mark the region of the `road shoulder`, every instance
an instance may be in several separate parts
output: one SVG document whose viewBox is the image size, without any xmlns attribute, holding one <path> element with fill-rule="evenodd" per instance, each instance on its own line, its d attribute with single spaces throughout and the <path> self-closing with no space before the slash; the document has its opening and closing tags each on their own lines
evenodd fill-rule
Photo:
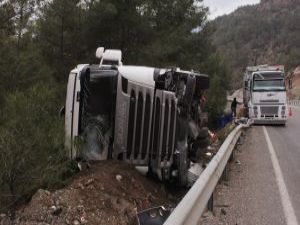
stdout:
<svg viewBox="0 0 300 225">
<path fill-rule="evenodd" d="M 246 138 L 244 144 L 239 146 L 236 151 L 236 159 L 229 167 L 229 181 L 220 183 L 217 188 L 214 195 L 214 204 L 215 206 L 213 214 L 209 213 L 205 213 L 203 218 L 200 224 L 206 225 L 217 224 L 223 224 L 264 225 L 272 224 L 276 225 L 285 224 L 285 219 L 282 208 L 278 189 L 274 172 L 263 130 L 261 126 L 253 127 L 249 128 L 246 132 Z"/>
</svg>

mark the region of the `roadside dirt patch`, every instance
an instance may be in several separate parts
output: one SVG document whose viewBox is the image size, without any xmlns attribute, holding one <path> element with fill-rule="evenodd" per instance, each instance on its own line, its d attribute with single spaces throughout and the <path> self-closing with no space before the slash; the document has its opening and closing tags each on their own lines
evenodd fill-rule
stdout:
<svg viewBox="0 0 300 225">
<path fill-rule="evenodd" d="M 64 189 L 58 190 L 52 193 L 46 190 L 40 190 L 33 196 L 31 201 L 28 205 L 16 212 L 13 222 L 6 217 L 0 218 L 0 224 L 34 225 L 51 224 L 55 225 L 66 224 L 77 225 L 81 224 L 98 225 L 120 225 L 137 224 L 136 217 L 136 212 L 145 209 L 161 205 L 171 204 L 172 202 L 168 200 L 167 195 L 162 184 L 153 181 L 141 175 L 132 167 L 124 163 L 113 161 L 104 161 L 92 165 L 92 168 L 78 174 L 74 178 L 70 185 Z"/>
</svg>

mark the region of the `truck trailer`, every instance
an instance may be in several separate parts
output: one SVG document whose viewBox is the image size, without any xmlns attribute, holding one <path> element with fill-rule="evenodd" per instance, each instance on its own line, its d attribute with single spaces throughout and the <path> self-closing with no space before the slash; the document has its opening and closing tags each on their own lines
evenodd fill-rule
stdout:
<svg viewBox="0 0 300 225">
<path fill-rule="evenodd" d="M 248 116 L 253 122 L 255 124 L 278 124 L 285 125 L 287 121 L 287 98 L 286 91 L 284 70 L 284 66 L 280 65 L 276 66 L 262 65 L 257 66 L 253 66 L 247 67 L 244 76 L 243 102 L 247 112 Z"/>
<path fill-rule="evenodd" d="M 122 64 L 122 54 L 120 50 L 105 50 L 99 47 L 95 55 L 100 59 L 100 64 L 93 65 L 87 64 L 81 64 L 71 71 L 68 82 L 65 115 L 65 122 L 66 144 L 70 158 L 84 157 L 88 160 L 103 160 L 112 159 L 124 161 L 135 166 L 147 166 L 148 171 L 164 181 L 174 180 L 181 186 L 187 185 L 187 174 L 192 162 L 199 162 L 201 153 L 209 144 L 207 125 L 207 114 L 204 113 L 201 99 L 205 91 L 209 86 L 209 76 L 192 71 L 185 71 L 178 68 L 157 68 L 141 66 L 128 66 Z"/>
</svg>

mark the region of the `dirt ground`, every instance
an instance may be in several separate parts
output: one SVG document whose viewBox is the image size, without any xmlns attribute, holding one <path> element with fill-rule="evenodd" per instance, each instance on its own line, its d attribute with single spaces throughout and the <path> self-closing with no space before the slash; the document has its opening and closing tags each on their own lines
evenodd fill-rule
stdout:
<svg viewBox="0 0 300 225">
<path fill-rule="evenodd" d="M 167 195 L 162 184 L 151 180 L 138 173 L 135 169 L 128 165 L 120 162 L 110 161 L 103 161 L 95 164 L 89 169 L 76 175 L 70 185 L 63 189 L 52 192 L 45 190 L 38 190 L 29 204 L 17 211 L 13 221 L 9 217 L 4 215 L 0 215 L 0 225 L 44 225 L 48 224 L 55 225 L 65 224 L 76 225 L 82 224 L 97 225 L 126 225 L 137 224 L 136 213 L 141 210 L 161 205 L 173 204 L 167 197 Z"/>
</svg>

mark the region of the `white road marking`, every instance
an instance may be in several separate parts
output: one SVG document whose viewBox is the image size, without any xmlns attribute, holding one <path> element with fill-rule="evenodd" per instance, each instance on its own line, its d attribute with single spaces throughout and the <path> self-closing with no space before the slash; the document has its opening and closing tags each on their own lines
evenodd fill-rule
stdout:
<svg viewBox="0 0 300 225">
<path fill-rule="evenodd" d="M 263 126 L 263 129 L 264 133 L 267 143 L 270 155 L 271 155 L 271 159 L 276 178 L 277 183 L 279 190 L 282 204 L 285 216 L 286 222 L 287 225 L 298 225 L 298 224 L 294 209 L 291 202 L 283 176 L 276 153 L 270 139 L 269 135 L 265 126 Z"/>
</svg>

